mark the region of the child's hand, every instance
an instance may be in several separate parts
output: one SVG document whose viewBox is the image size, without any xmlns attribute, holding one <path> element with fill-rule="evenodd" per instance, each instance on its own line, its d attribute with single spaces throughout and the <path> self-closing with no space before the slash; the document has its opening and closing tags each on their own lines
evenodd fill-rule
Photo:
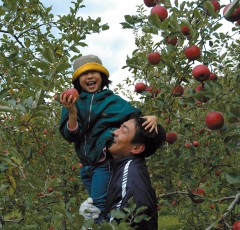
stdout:
<svg viewBox="0 0 240 230">
<path fill-rule="evenodd" d="M 154 114 L 153 116 L 142 116 L 144 117 L 142 118 L 147 120 L 141 125 L 145 126 L 145 130 L 151 129 L 148 131 L 152 132 L 155 128 L 156 133 L 158 133 L 157 126 L 158 116 L 157 118 Z"/>
<path fill-rule="evenodd" d="M 75 112 L 76 109 L 74 105 L 77 100 L 77 99 L 75 96 L 74 99 L 72 95 L 71 94 L 68 98 L 66 95 L 65 93 L 65 95 L 61 94 L 60 97 L 60 103 L 70 112 L 68 113 Z"/>
</svg>

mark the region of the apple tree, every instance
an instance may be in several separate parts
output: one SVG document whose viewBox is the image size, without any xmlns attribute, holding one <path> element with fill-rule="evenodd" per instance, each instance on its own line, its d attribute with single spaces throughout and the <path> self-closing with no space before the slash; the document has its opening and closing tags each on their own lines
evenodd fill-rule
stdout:
<svg viewBox="0 0 240 230">
<path fill-rule="evenodd" d="M 38 0 L 2 0 L 0 7 L 0 39 L 1 43 L 0 52 L 0 125 L 1 130 L 0 137 L 0 198 L 0 228 L 9 229 L 53 229 L 54 227 L 64 229 L 75 229 L 81 225 L 83 218 L 78 215 L 79 202 L 84 199 L 86 195 L 78 179 L 79 163 L 72 146 L 61 138 L 58 130 L 61 107 L 59 103 L 59 95 L 64 89 L 69 88 L 71 81 L 71 63 L 75 56 L 81 54 L 80 49 L 87 45 L 85 41 L 89 35 L 108 29 L 108 24 L 102 24 L 100 18 L 93 19 L 89 17 L 85 19 L 78 14 L 79 10 L 83 7 L 82 0 L 73 1 L 66 15 L 53 15 L 51 7 L 46 7 Z"/>
<path fill-rule="evenodd" d="M 125 15 L 125 21 L 121 23 L 123 28 L 132 30 L 135 36 L 135 43 L 136 47 L 127 58 L 125 68 L 131 72 L 131 76 L 126 80 L 126 84 L 135 88 L 135 97 L 130 94 L 131 89 L 124 93 L 139 107 L 147 113 L 154 113 L 159 117 L 159 121 L 167 129 L 167 142 L 165 147 L 149 160 L 149 166 L 154 186 L 157 192 L 159 207 L 159 215 L 167 210 L 171 215 L 176 215 L 185 229 L 230 229 L 234 222 L 240 219 L 240 169 L 239 165 L 240 157 L 240 122 L 240 64 L 239 60 L 240 46 L 239 33 L 240 1 L 213 1 L 169 1 L 144 0 L 137 8 L 135 15 Z M 116 89 L 121 91 L 121 85 Z"/>
</svg>

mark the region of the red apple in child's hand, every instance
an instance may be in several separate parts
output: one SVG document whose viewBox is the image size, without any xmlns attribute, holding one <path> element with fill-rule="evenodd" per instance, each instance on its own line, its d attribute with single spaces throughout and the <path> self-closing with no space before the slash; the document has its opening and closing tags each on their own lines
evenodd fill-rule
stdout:
<svg viewBox="0 0 240 230">
<path fill-rule="evenodd" d="M 79 95 L 78 91 L 74 88 L 70 88 L 68 89 L 64 91 L 63 90 L 62 96 L 65 96 L 66 94 L 66 99 L 67 99 L 72 95 L 73 100 L 75 98 L 77 98 L 78 100 Z"/>
</svg>

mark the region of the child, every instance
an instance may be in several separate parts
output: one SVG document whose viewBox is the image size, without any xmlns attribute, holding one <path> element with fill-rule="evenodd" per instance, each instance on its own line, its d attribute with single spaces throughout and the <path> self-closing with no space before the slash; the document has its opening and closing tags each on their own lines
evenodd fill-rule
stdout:
<svg viewBox="0 0 240 230">
<path fill-rule="evenodd" d="M 93 197 L 94 205 L 100 209 L 102 214 L 104 210 L 108 184 L 109 184 L 110 174 L 108 162 L 110 156 L 105 153 L 106 146 L 108 142 L 112 137 L 112 131 L 117 128 L 134 113 L 141 114 L 141 111 L 108 89 L 110 83 L 108 70 L 103 66 L 101 61 L 97 56 L 91 55 L 86 55 L 76 59 L 73 64 L 74 72 L 72 79 L 72 83 L 79 93 L 79 99 L 71 97 L 67 98 L 61 94 L 60 101 L 63 106 L 61 116 L 60 127 L 60 131 L 63 137 L 68 141 L 74 143 L 75 150 L 83 166 L 80 172 L 81 179 L 90 197 Z M 145 116 L 146 122 L 142 125 L 151 131 L 157 127 L 157 116 Z M 97 222 L 101 221 L 102 217 L 100 216 Z"/>
</svg>

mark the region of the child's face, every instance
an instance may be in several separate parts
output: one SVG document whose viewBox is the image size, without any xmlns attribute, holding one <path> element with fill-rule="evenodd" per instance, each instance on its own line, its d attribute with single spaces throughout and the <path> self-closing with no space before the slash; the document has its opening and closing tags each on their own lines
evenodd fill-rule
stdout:
<svg viewBox="0 0 240 230">
<path fill-rule="evenodd" d="M 79 77 L 79 81 L 82 88 L 84 90 L 91 93 L 96 93 L 94 92 L 100 91 L 102 82 L 102 80 L 100 72 L 94 70 L 90 70 L 90 71 L 85 72 Z"/>
</svg>

